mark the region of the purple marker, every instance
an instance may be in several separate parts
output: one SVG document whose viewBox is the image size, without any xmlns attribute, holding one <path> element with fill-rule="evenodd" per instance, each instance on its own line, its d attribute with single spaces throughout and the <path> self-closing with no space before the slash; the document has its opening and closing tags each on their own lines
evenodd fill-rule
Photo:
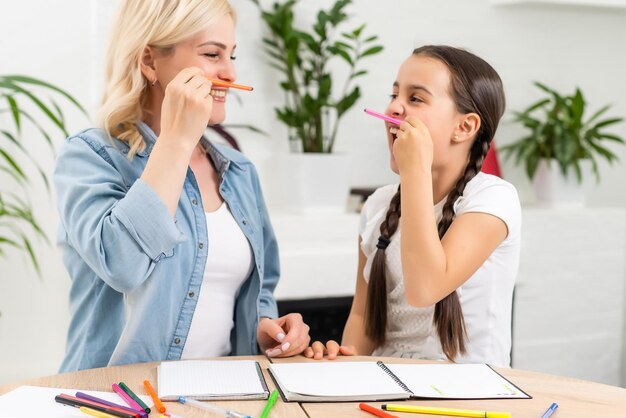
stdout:
<svg viewBox="0 0 626 418">
<path fill-rule="evenodd" d="M 393 118 L 384 114 L 380 113 L 368 108 L 364 108 L 365 113 L 383 120 L 394 124 L 398 126 L 400 126 L 403 121 L 398 119 Z"/>
<path fill-rule="evenodd" d="M 141 418 L 148 418 L 148 414 L 143 410 L 138 410 L 117 404 L 88 394 L 83 392 L 76 392 L 76 397 L 82 399 L 92 401 L 100 404 L 117 408 L 127 411 L 134 414 L 139 414 Z"/>
</svg>

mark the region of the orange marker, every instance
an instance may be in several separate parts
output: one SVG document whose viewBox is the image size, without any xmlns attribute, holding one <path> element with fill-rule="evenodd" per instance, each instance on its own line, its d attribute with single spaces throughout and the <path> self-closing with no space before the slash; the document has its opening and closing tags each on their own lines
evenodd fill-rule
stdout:
<svg viewBox="0 0 626 418">
<path fill-rule="evenodd" d="M 160 413 L 165 413 L 166 409 L 161 401 L 158 397 L 154 389 L 148 380 L 144 380 L 144 385 L 148 393 L 151 397 L 153 400 L 155 404 L 155 406 Z"/>
<path fill-rule="evenodd" d="M 215 79 L 209 79 L 215 87 L 222 87 L 233 88 L 242 90 L 251 91 L 253 90 L 253 87 L 245 85 L 237 84 L 224 81 Z"/>
</svg>

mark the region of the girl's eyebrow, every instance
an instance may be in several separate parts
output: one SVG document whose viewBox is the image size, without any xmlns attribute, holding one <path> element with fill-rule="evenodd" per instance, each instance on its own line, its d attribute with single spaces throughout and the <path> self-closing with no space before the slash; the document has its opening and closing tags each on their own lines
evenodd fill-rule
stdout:
<svg viewBox="0 0 626 418">
<path fill-rule="evenodd" d="M 423 91 L 429 95 L 432 96 L 432 93 L 425 87 L 421 85 L 415 84 L 411 85 L 410 85 L 407 87 L 411 90 L 419 90 Z M 393 85 L 394 88 L 399 88 L 399 86 L 398 82 L 394 82 Z"/>
</svg>

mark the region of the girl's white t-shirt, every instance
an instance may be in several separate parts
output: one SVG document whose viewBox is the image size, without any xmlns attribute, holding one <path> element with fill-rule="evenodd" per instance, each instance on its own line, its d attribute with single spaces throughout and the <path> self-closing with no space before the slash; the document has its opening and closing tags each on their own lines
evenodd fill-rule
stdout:
<svg viewBox="0 0 626 418">
<path fill-rule="evenodd" d="M 208 255 L 202 283 L 187 339 L 180 359 L 193 359 L 207 357 L 228 355 L 231 351 L 230 335 L 234 324 L 233 320 L 235 300 L 242 285 L 251 273 L 253 266 L 253 260 L 252 251 L 248 241 L 233 217 L 226 203 L 222 204 L 215 212 L 205 213 L 206 217 L 209 239 Z"/>
<path fill-rule="evenodd" d="M 458 357 L 455 361 L 465 363 L 487 363 L 495 366 L 510 367 L 512 294 L 519 264 L 521 233 L 521 209 L 518 195 L 514 186 L 498 177 L 481 172 L 468 182 L 462 196 L 458 198 L 454 206 L 456 217 L 469 212 L 487 213 L 500 218 L 508 227 L 508 235 L 477 271 L 458 290 L 468 337 L 466 354 Z M 398 228 L 385 252 L 386 260 L 388 322 L 386 332 L 386 343 L 374 351 L 373 355 L 435 359 L 445 359 L 433 321 L 434 307 L 418 308 L 409 305 L 405 298 L 400 251 L 400 240 L 401 232 Z M 361 249 L 367 259 L 364 271 L 365 280 L 369 281 L 370 271 L 380 233 L 380 225 L 384 219 L 391 199 L 398 189 L 398 184 L 380 187 L 368 198 L 362 210 L 359 233 L 362 240 Z M 434 206 L 437 223 L 440 219 L 445 199 Z"/>
</svg>

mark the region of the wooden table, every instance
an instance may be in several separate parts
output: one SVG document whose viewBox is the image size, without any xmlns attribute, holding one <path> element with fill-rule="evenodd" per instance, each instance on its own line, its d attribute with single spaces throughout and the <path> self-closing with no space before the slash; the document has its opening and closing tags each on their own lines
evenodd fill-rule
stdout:
<svg viewBox="0 0 626 418">
<path fill-rule="evenodd" d="M 411 404 L 479 410 L 509 411 L 516 418 L 539 418 L 552 402 L 556 402 L 560 405 L 553 418 L 609 418 L 626 417 L 626 389 L 570 378 L 512 369 L 501 368 L 496 370 L 534 398 L 530 399 L 502 400 L 440 401 L 407 401 Z M 0 395 L 23 385 L 28 385 L 110 391 L 110 383 L 122 380 L 142 394 L 143 379 L 149 379 L 156 388 L 156 368 L 159 363 L 144 363 L 131 365 L 94 369 L 39 378 L 0 387 Z M 317 418 L 344 417 L 373 418 L 373 416 L 358 409 L 358 403 L 284 403 L 279 399 L 271 413 L 270 418 Z M 256 401 L 223 401 L 214 403 L 220 406 L 247 413 L 254 417 L 259 417 L 266 401 Z M 166 405 L 168 410 L 187 418 L 216 417 L 220 416 L 169 401 Z M 354 357 L 344 357 L 338 361 L 366 361 L 381 360 L 387 363 L 427 363 L 426 361 L 392 358 Z M 261 355 L 251 357 L 232 357 L 220 358 L 225 360 L 242 359 L 253 359 L 259 362 L 263 370 L 269 388 L 274 389 L 274 383 L 267 371 L 269 360 Z M 278 362 L 313 361 L 301 357 L 272 360 Z M 404 413 L 393 413 L 404 418 L 428 417 L 431 415 L 420 415 Z M 373 402 L 372 405 L 379 406 L 381 402 Z M 158 416 L 152 412 L 151 417 Z"/>
</svg>

